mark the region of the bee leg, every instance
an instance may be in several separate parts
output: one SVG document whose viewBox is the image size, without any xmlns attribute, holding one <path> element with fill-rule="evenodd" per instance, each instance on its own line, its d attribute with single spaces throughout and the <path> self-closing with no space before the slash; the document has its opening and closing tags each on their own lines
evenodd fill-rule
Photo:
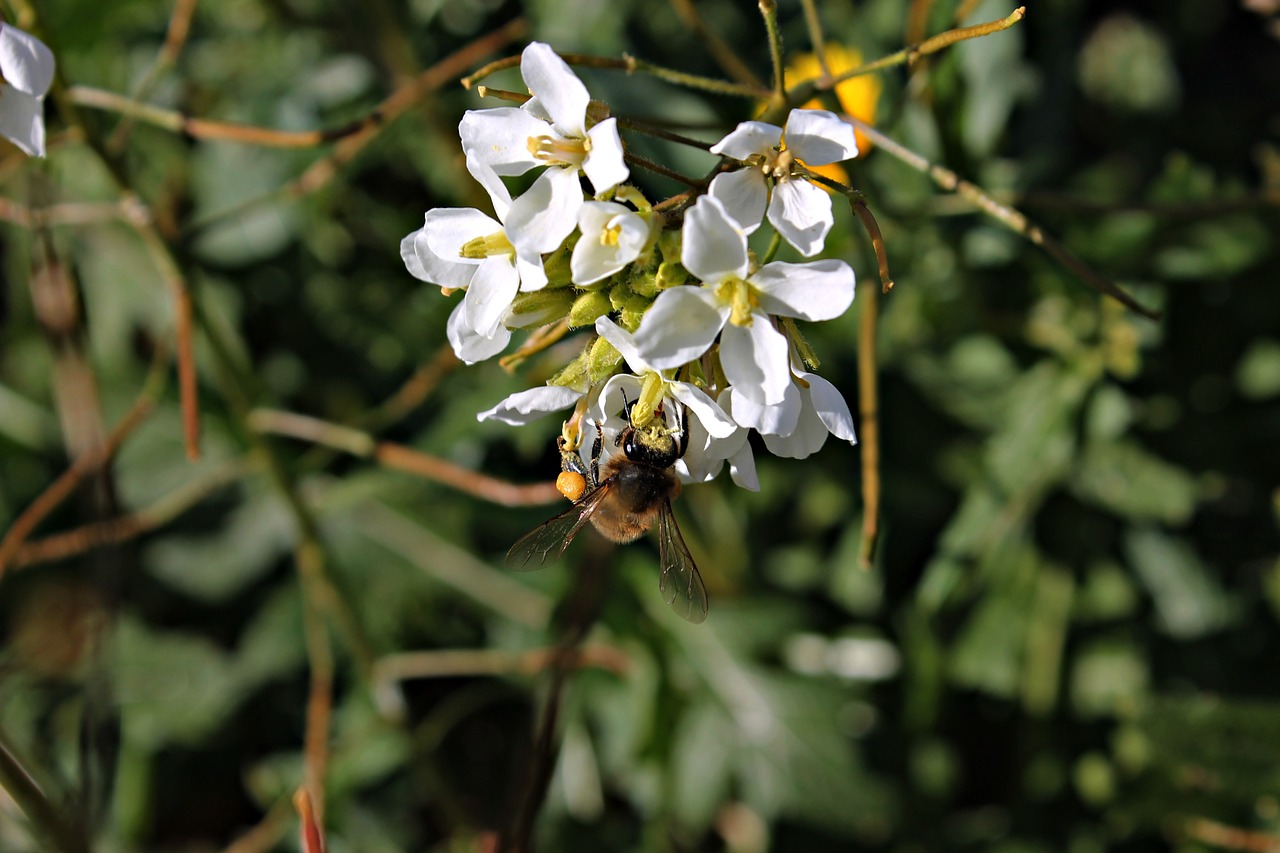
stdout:
<svg viewBox="0 0 1280 853">
<path fill-rule="evenodd" d="M 599 469 L 600 458 L 602 454 L 603 444 L 603 429 L 601 421 L 595 421 L 596 433 L 593 443 L 591 454 L 590 474 L 591 478 L 590 486 L 594 489 L 599 485 L 600 478 Z"/>
<path fill-rule="evenodd" d="M 687 409 L 682 406 L 681 411 L 683 417 L 677 416 L 677 425 L 681 432 L 681 436 L 679 445 L 677 458 L 683 458 L 688 450 L 690 437 L 688 427 L 688 416 Z"/>
</svg>

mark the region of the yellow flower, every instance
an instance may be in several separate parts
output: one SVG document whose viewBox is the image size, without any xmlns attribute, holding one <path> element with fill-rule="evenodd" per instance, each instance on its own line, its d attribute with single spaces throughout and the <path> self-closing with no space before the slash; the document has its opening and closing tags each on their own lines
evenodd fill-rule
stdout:
<svg viewBox="0 0 1280 853">
<path fill-rule="evenodd" d="M 835 92 L 844 112 L 868 123 L 873 123 L 882 86 L 879 76 L 868 74 L 846 80 L 836 85 Z M 786 69 L 786 77 L 789 85 L 822 77 L 822 69 L 815 54 L 808 53 L 794 57 Z M 830 73 L 835 76 L 862 64 L 862 58 L 859 52 L 836 43 L 826 45 L 826 58 Z M 848 184 L 848 176 L 837 163 L 812 169 L 826 177 Z M 869 151 L 872 143 L 859 131 L 855 131 L 856 141 L 860 156 Z M 822 109 L 823 105 L 815 99 L 803 105 L 804 109 Z"/>
</svg>

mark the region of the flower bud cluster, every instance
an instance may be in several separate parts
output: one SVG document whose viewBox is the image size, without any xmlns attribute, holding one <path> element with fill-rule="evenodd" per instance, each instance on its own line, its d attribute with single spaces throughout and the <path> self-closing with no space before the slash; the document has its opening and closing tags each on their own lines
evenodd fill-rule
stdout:
<svg viewBox="0 0 1280 853">
<path fill-rule="evenodd" d="M 816 321 L 837 318 L 853 304 L 854 272 L 840 260 L 757 263 L 747 239 L 765 220 L 804 257 L 818 255 L 833 224 L 831 196 L 808 180 L 806 168 L 838 162 L 857 155 L 853 130 L 832 112 L 793 109 L 784 128 L 758 121 L 745 122 L 710 149 L 728 164 L 677 223 L 660 213 L 631 184 L 616 119 L 602 116 L 582 83 L 548 45 L 533 42 L 522 54 L 521 73 L 532 97 L 519 107 L 467 111 L 459 127 L 468 170 L 491 197 L 497 220 L 475 209 L 430 209 L 421 228 L 403 239 L 400 252 L 411 274 L 445 289 L 465 291 L 447 324 L 447 336 L 459 358 L 471 364 L 504 352 L 515 330 L 555 324 L 595 330 L 590 343 L 545 386 L 513 394 L 478 417 L 518 424 L 576 405 L 577 422 L 602 421 L 606 429 L 641 425 L 682 407 L 688 414 L 689 450 L 676 467 L 686 481 L 710 480 L 728 463 L 735 483 L 758 489 L 748 433 L 756 429 L 771 453 L 799 459 L 816 451 L 830 435 L 855 441 L 849 406 L 833 384 L 811 372 L 794 320 Z M 503 179 L 541 170 L 528 189 L 514 199 Z M 583 194 L 584 176 L 594 195 Z"/>
</svg>

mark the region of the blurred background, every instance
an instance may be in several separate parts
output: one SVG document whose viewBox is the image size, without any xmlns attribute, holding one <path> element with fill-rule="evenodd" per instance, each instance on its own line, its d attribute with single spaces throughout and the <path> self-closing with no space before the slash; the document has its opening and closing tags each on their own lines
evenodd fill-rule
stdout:
<svg viewBox="0 0 1280 853">
<path fill-rule="evenodd" d="M 858 568 L 862 518 L 859 448 L 833 441 L 807 460 L 774 459 L 758 446 L 759 493 L 721 481 L 686 489 L 675 510 L 711 595 L 709 620 L 687 626 L 660 601 L 652 542 L 611 549 L 587 532 L 554 567 L 515 576 L 501 565 L 507 546 L 564 505 L 475 478 L 471 494 L 442 483 L 439 466 L 399 471 L 385 441 L 511 484 L 545 483 L 558 469 L 556 418 L 518 429 L 474 418 L 509 393 L 546 381 L 581 339 L 504 371 L 497 362 L 459 368 L 443 338 L 452 300 L 407 275 L 396 248 L 431 206 L 487 206 L 463 168 L 456 127 L 463 110 L 483 105 L 456 78 L 537 38 L 557 47 L 725 78 L 683 4 L 392 0 L 350 4 L 311 0 L 9 2 L 8 16 L 54 48 L 62 79 L 207 119 L 292 131 L 341 128 L 422 82 L 414 97 L 355 134 L 286 148 L 217 139 L 85 106 L 84 93 L 51 93 L 47 160 L 0 150 L 0 530 L 7 530 L 0 590 L 0 849 L 158 851 L 301 850 L 291 795 L 322 776 L 329 851 L 482 850 L 521 807 L 539 806 L 534 837 L 542 851 L 1280 850 L 1280 266 L 1278 259 L 1280 14 L 1268 0 L 1036 1 L 1018 26 L 884 72 L 873 115 L 878 129 L 1020 209 L 1164 317 L 1155 323 L 1103 298 L 1028 242 L 874 146 L 847 169 L 882 226 L 896 287 L 880 304 L 883 531 L 873 570 Z M 874 59 L 958 25 L 1003 18 L 1013 5 L 989 0 L 871 0 L 820 4 L 826 38 Z M 619 72 L 582 70 L 592 94 L 622 116 L 669 122 L 712 142 L 757 106 Z M 769 75 L 768 47 L 755 5 L 706 0 L 695 17 L 760 78 Z M 841 320 L 804 328 L 827 377 L 856 401 L 857 306 Z M 183 289 L 191 298 L 201 458 L 188 461 L 173 352 Z M 577 667 L 553 674 L 563 601 L 589 581 L 602 605 Z M 826 255 L 850 261 L 863 289 L 877 286 L 876 264 L 861 225 L 841 206 Z M 19 521 L 78 457 L 88 473 L 18 541 Z M 689 174 L 705 174 L 710 157 L 627 134 L 632 149 Z M 798 3 L 782 0 L 779 16 L 789 56 L 812 50 Z M 541 752 L 533 736 L 550 697 L 558 702 L 556 749 Z M 531 795 L 529 766 L 539 754 L 555 762 L 543 803 Z M 522 18 L 437 79 L 422 71 Z M 632 170 L 655 201 L 680 187 Z M 120 449 L 104 473 L 88 465 L 117 439 Z"/>
</svg>

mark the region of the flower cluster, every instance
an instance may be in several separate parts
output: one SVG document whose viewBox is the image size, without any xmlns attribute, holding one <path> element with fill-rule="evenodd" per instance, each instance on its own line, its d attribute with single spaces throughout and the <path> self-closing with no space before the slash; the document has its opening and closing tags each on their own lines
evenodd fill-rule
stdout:
<svg viewBox="0 0 1280 853">
<path fill-rule="evenodd" d="M 792 322 L 834 319 L 850 308 L 854 295 L 854 271 L 841 260 L 759 263 L 747 240 L 765 221 L 806 259 L 819 253 L 834 222 L 829 194 L 806 179 L 809 168 L 845 161 L 858 153 L 851 126 L 825 110 L 793 109 L 783 129 L 761 121 L 744 122 L 710 149 L 726 164 L 701 196 L 683 210 L 682 223 L 656 209 L 631 184 L 616 120 L 590 98 L 585 86 L 547 44 L 533 43 L 522 54 L 520 69 L 531 96 L 522 106 L 469 111 L 459 125 L 468 170 L 490 195 L 497 220 L 475 209 L 428 210 L 423 227 L 402 240 L 401 254 L 412 275 L 446 289 L 465 291 L 448 322 L 447 335 L 458 357 L 471 364 L 505 351 L 515 329 L 557 324 L 564 329 L 591 327 L 595 333 L 579 355 L 544 386 L 514 394 L 478 417 L 518 424 L 576 405 L 579 423 L 603 422 L 606 429 L 645 424 L 656 416 L 681 408 L 688 413 L 689 451 L 676 467 L 686 481 L 710 480 L 728 463 L 734 482 L 757 489 L 749 432 L 758 431 L 770 453 L 799 459 L 816 451 L 829 436 L 855 441 L 849 406 L 831 383 L 806 369 L 805 346 Z M 541 170 L 527 190 L 514 198 L 503 179 Z"/>
<path fill-rule="evenodd" d="M 54 55 L 45 44 L 33 36 L 15 27 L 0 22 L 0 134 L 7 138 L 28 155 L 42 157 L 45 153 L 45 132 L 43 116 L 43 100 L 52 84 L 55 67 Z"/>
</svg>

